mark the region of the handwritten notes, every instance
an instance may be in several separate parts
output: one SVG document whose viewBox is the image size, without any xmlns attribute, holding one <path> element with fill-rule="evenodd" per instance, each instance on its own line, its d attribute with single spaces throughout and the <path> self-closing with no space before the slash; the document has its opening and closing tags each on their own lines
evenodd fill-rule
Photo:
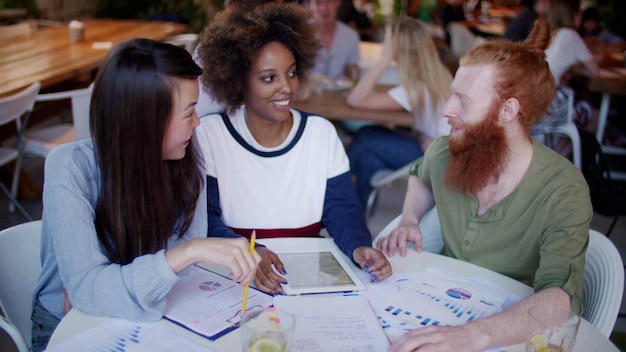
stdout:
<svg viewBox="0 0 626 352">
<path fill-rule="evenodd" d="M 328 296 L 317 297 L 305 296 L 277 296 L 274 300 L 274 305 L 293 314 L 296 319 L 296 328 L 294 338 L 294 351 L 306 352 L 361 351 L 387 351 L 389 344 L 386 336 L 367 298 L 363 296 L 345 296 L 336 294 Z"/>
</svg>

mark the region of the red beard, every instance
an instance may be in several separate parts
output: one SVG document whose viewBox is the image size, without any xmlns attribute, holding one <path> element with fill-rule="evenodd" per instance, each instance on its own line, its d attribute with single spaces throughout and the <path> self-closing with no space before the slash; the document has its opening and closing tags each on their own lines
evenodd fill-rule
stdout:
<svg viewBox="0 0 626 352">
<path fill-rule="evenodd" d="M 444 181 L 447 186 L 458 191 L 475 195 L 488 184 L 497 182 L 502 171 L 508 150 L 504 129 L 497 124 L 498 119 L 499 105 L 494 103 L 488 112 L 486 117 L 480 122 L 466 127 L 461 136 L 451 136 L 449 140 L 450 162 L 444 176 Z"/>
</svg>

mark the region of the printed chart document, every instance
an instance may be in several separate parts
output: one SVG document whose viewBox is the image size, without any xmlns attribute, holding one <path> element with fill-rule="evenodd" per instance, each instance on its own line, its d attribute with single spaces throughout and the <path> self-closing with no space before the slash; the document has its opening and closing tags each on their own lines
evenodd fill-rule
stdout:
<svg viewBox="0 0 626 352">
<path fill-rule="evenodd" d="M 212 341 L 199 338 L 195 339 L 177 326 L 168 322 L 146 323 L 136 323 L 121 319 L 109 319 L 103 323 L 83 332 L 72 338 L 48 348 L 46 352 L 99 352 L 106 351 L 129 352 L 143 352 L 147 351 L 156 352 L 180 351 L 191 352 L 218 352 L 223 351 L 214 346 Z"/>
<path fill-rule="evenodd" d="M 336 294 L 323 296 L 275 296 L 274 305 L 294 315 L 296 320 L 293 351 L 306 352 L 332 352 L 355 351 L 386 352 L 389 346 L 388 340 L 367 298 L 363 296 L 355 295 L 346 296 Z"/>
<path fill-rule="evenodd" d="M 181 278 L 167 295 L 167 306 L 164 318 L 180 325 L 210 339 L 214 340 L 238 327 L 241 319 L 241 310 L 244 287 L 225 277 L 196 265 L 192 265 L 179 274 Z M 257 306 L 267 307 L 272 304 L 273 297 L 250 286 L 248 293 L 247 309 Z"/>
<path fill-rule="evenodd" d="M 393 276 L 388 279 L 390 287 L 386 289 L 385 296 L 376 294 L 376 290 L 368 291 L 368 296 L 378 314 L 378 318 L 390 340 L 394 341 L 405 332 L 430 325 L 457 326 L 484 317 L 498 313 L 521 298 L 506 290 L 496 286 L 481 277 L 465 278 L 437 268 L 428 268 L 409 276 L 399 277 L 395 281 Z"/>
</svg>

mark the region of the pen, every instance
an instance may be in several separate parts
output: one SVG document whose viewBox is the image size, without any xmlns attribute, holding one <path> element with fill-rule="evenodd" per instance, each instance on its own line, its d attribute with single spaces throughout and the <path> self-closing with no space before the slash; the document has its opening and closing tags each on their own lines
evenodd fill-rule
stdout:
<svg viewBox="0 0 626 352">
<path fill-rule="evenodd" d="M 242 318 L 243 320 L 243 316 L 246 310 L 248 292 L 249 286 L 249 282 L 245 284 L 244 288 L 242 304 L 241 312 Z M 250 245 L 249 250 L 251 255 L 252 254 L 254 253 L 254 249 L 256 238 L 256 234 L 255 230 L 253 230 L 250 241 Z"/>
</svg>

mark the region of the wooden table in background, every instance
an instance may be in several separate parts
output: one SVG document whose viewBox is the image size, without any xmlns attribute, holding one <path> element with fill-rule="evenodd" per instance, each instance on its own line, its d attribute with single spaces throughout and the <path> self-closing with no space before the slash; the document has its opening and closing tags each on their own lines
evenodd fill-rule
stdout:
<svg viewBox="0 0 626 352">
<path fill-rule="evenodd" d="M 0 41 L 0 97 L 15 93 L 38 81 L 45 88 L 64 81 L 83 77 L 98 68 L 108 52 L 110 47 L 106 43 L 113 45 L 132 38 L 139 37 L 157 40 L 163 40 L 170 36 L 182 33 L 186 30 L 187 26 L 182 24 L 154 21 L 101 19 L 91 19 L 82 21 L 86 24 L 85 37 L 83 41 L 72 43 L 69 39 L 69 28 L 67 24 L 59 27 L 51 27 L 38 30 L 26 36 L 20 36 Z"/>
<path fill-rule="evenodd" d="M 414 122 L 413 117 L 410 113 L 403 110 L 398 111 L 375 110 L 350 107 L 346 102 L 345 92 L 339 91 L 327 91 L 325 90 L 319 93 L 313 92 L 307 100 L 293 103 L 295 108 L 320 115 L 332 121 L 353 120 L 369 121 L 391 126 L 413 127 Z M 391 88 L 381 85 L 376 89 L 386 89 Z"/>
</svg>

